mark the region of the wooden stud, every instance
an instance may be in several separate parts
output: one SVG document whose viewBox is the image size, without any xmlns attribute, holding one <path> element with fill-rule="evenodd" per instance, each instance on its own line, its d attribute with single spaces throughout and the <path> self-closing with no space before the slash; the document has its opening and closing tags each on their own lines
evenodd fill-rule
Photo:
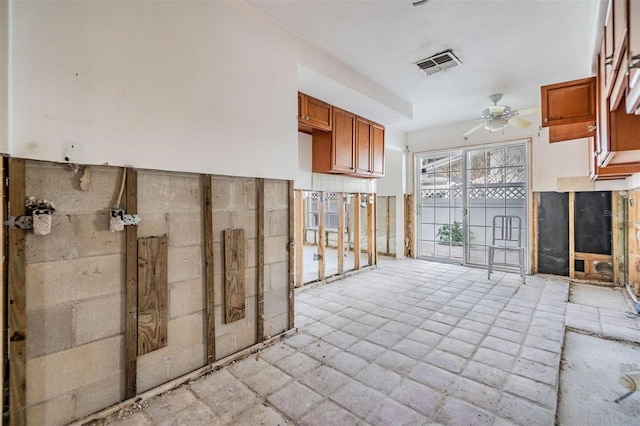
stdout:
<svg viewBox="0 0 640 426">
<path fill-rule="evenodd" d="M 411 258 L 415 258 L 416 254 L 414 248 L 414 223 L 415 219 L 414 210 L 414 194 L 405 194 L 404 199 L 405 197 L 404 203 L 405 233 L 404 237 L 405 243 L 404 251 L 405 249 L 405 256 Z"/>
<path fill-rule="evenodd" d="M 261 342 L 265 339 L 264 324 L 264 266 L 265 222 L 265 183 L 263 178 L 256 179 L 256 190 L 257 222 L 256 226 L 257 232 L 257 239 L 256 243 L 257 255 L 256 267 L 257 283 L 257 323 L 256 327 L 257 331 L 257 343 Z"/>
<path fill-rule="evenodd" d="M 25 269 L 26 265 L 25 252 L 25 241 L 26 231 L 22 229 L 8 229 L 8 295 L 9 303 L 8 307 L 9 327 L 8 333 L 9 341 L 9 389 L 10 421 L 12 425 L 26 425 L 26 419 L 26 318 Z M 12 158 L 9 161 L 9 187 L 8 191 L 9 205 L 9 216 L 16 217 L 25 216 L 25 160 Z"/>
<path fill-rule="evenodd" d="M 225 323 L 228 324 L 236 321 L 245 318 L 245 234 L 243 229 L 224 230 L 224 265 L 225 313 Z"/>
<path fill-rule="evenodd" d="M 569 278 L 575 278 L 575 192 L 570 192 L 569 195 Z"/>
<path fill-rule="evenodd" d="M 125 278 L 126 282 L 125 291 L 125 395 L 126 399 L 134 397 L 137 393 L 137 354 L 138 350 L 137 339 L 138 325 L 137 320 L 138 310 L 138 288 L 137 284 L 138 276 L 137 271 L 138 267 L 137 244 L 137 226 L 130 225 L 125 227 L 126 250 L 125 259 Z M 126 193 L 125 197 L 126 209 L 127 214 L 137 214 L 137 171 L 134 169 L 126 169 Z"/>
<path fill-rule="evenodd" d="M 391 209 L 390 207 L 391 203 L 391 199 L 392 197 L 387 196 L 386 199 L 386 219 L 385 223 L 386 231 L 386 249 L 385 253 L 389 254 L 390 252 L 390 227 L 391 223 L 390 219 Z"/>
<path fill-rule="evenodd" d="M 375 242 L 376 237 L 375 232 L 375 194 L 369 194 L 367 200 L 366 208 L 367 218 L 367 253 L 368 265 L 370 266 L 375 264 L 376 247 Z"/>
<path fill-rule="evenodd" d="M 294 199 L 295 195 L 294 186 L 294 181 L 290 180 L 288 183 L 288 220 L 289 218 L 288 233 L 289 244 L 288 251 L 288 301 L 289 305 L 288 314 L 289 329 L 294 328 L 294 320 L 295 318 L 294 305 L 295 272 L 295 250 L 296 246 L 295 235 L 295 228 Z"/>
<path fill-rule="evenodd" d="M 325 277 L 325 217 L 325 192 L 318 192 L 318 251 L 319 260 L 318 261 L 318 279 L 322 281 Z"/>
<path fill-rule="evenodd" d="M 296 286 L 302 286 L 303 282 L 304 260 L 304 227 L 305 223 L 303 190 L 297 190 L 295 193 L 295 229 L 296 237 L 295 235 L 296 259 Z"/>
<path fill-rule="evenodd" d="M 166 236 L 160 237 L 150 237 L 138 239 L 138 356 L 148 353 L 167 346 L 168 302 L 168 281 L 167 277 L 168 249 L 168 240 Z"/>
<path fill-rule="evenodd" d="M 0 184 L 0 220 L 6 220 L 5 214 L 6 192 L 4 184 Z M 0 293 L 0 323 L 4 324 L 6 301 L 6 295 L 4 289 Z M 5 255 L 5 227 L 0 225 L 0 254 Z M 0 178 L 5 178 L 5 158 L 0 156 Z M 5 345 L 5 337 L 0 337 L 0 353 L 4 363 Z M 4 265 L 0 269 L 0 282 L 5 284 L 6 272 Z M 5 368 L 0 368 L 0 383 L 4 384 L 5 374 Z M 5 398 L 0 398 L 0 412 L 5 413 Z M 5 333 L 0 333 L 1 336 Z"/>
<path fill-rule="evenodd" d="M 210 175 L 203 175 L 203 221 L 204 243 L 205 291 L 206 343 L 207 364 L 211 364 L 216 360 L 215 355 L 215 329 L 214 306 L 214 256 L 213 233 L 212 191 L 212 180 Z"/>
<path fill-rule="evenodd" d="M 538 217 L 539 197 L 539 193 L 534 193 L 532 198 L 532 223 L 531 230 L 532 240 L 532 248 L 531 259 L 532 257 L 531 271 L 534 275 L 538 273 L 538 246 L 539 242 L 538 225 Z"/>
<path fill-rule="evenodd" d="M 340 275 L 344 273 L 344 244 L 345 222 L 345 193 L 338 193 L 338 232 L 337 239 L 338 273 Z"/>
<path fill-rule="evenodd" d="M 354 257 L 354 269 L 356 270 L 360 269 L 360 250 L 361 252 L 360 243 L 360 210 L 361 194 L 357 193 L 354 197 L 353 205 L 354 205 L 353 225 L 354 239 L 353 243 L 354 245 L 353 249 Z"/>
<path fill-rule="evenodd" d="M 612 234 L 613 278 L 614 284 L 624 286 L 626 281 L 625 277 L 626 253 L 626 219 L 627 215 L 625 214 L 626 200 L 618 191 L 612 191 Z"/>
</svg>

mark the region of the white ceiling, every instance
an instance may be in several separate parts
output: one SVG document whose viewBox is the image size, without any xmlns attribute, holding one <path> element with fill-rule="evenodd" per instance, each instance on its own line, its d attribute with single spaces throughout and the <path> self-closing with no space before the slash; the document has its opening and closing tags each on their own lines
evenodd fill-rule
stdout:
<svg viewBox="0 0 640 426">
<path fill-rule="evenodd" d="M 392 105 L 362 96 L 356 113 L 398 129 L 408 131 L 466 121 L 472 122 L 490 102 L 488 96 L 494 93 L 504 94 L 501 104 L 517 109 L 540 106 L 540 86 L 593 75 L 592 69 L 597 23 L 599 0 L 433 0 L 415 8 L 410 0 L 366 1 L 279 1 L 248 1 L 254 7 L 411 105 L 414 113 L 402 114 Z M 299 90 L 344 107 L 354 105 L 354 91 L 301 65 L 299 69 Z M 429 77 L 413 64 L 417 61 L 450 48 L 463 65 Z"/>
</svg>

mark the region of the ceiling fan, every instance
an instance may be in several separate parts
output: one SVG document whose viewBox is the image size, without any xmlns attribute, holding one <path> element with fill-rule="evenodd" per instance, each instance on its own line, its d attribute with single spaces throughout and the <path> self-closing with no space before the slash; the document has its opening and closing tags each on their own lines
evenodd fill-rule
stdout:
<svg viewBox="0 0 640 426">
<path fill-rule="evenodd" d="M 493 105 L 483 110 L 481 116 L 478 120 L 483 122 L 475 126 L 462 136 L 467 137 L 482 127 L 490 131 L 499 131 L 503 129 L 508 125 L 512 125 L 517 127 L 524 128 L 534 124 L 517 116 L 532 114 L 538 112 L 540 108 L 532 108 L 520 110 L 512 110 L 509 106 L 497 104 L 502 99 L 502 94 L 494 94 L 488 97 L 493 103 Z"/>
</svg>

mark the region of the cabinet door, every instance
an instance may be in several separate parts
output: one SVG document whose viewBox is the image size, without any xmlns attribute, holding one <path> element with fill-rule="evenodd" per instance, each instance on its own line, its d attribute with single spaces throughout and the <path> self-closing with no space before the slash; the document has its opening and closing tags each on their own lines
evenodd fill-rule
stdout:
<svg viewBox="0 0 640 426">
<path fill-rule="evenodd" d="M 371 140 L 372 152 L 372 171 L 373 175 L 378 176 L 384 176 L 384 164 L 385 166 L 384 157 L 384 150 L 385 144 L 384 140 L 385 132 L 383 127 L 373 123 L 372 128 L 372 136 Z"/>
<path fill-rule="evenodd" d="M 554 84 L 546 86 L 542 86 L 541 90 L 542 106 L 541 104 L 542 116 L 542 124 L 544 127 L 587 122 L 591 122 L 595 123 L 596 114 L 595 85 L 595 77 Z"/>
<path fill-rule="evenodd" d="M 371 171 L 371 127 L 372 129 L 371 123 L 357 116 L 356 121 L 355 143 L 356 157 L 355 173 L 360 174 L 369 174 Z"/>
<path fill-rule="evenodd" d="M 306 123 L 316 129 L 330 131 L 332 122 L 332 107 L 331 105 L 311 97 L 306 96 L 306 101 L 307 105 L 306 112 Z"/>
<path fill-rule="evenodd" d="M 628 94 L 626 100 L 626 112 L 632 114 L 640 114 L 640 2 L 636 0 L 631 0 L 629 3 L 628 16 L 629 20 L 628 35 L 629 66 L 628 89 Z"/>
<path fill-rule="evenodd" d="M 333 108 L 332 154 L 333 171 L 354 172 L 354 146 L 355 124 L 355 115 L 337 108 Z"/>
</svg>

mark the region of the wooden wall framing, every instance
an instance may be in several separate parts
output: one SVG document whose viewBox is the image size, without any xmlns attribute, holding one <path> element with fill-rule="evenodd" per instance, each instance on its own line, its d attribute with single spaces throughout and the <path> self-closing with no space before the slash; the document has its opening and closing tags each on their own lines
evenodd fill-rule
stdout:
<svg viewBox="0 0 640 426">
<path fill-rule="evenodd" d="M 294 233 L 295 235 L 295 229 L 294 192 L 294 181 L 290 180 L 288 183 L 288 242 L 288 295 L 288 328 L 290 329 L 294 328 L 294 320 L 295 318 L 294 305 L 295 271 L 295 253 L 296 243 Z"/>
<path fill-rule="evenodd" d="M 318 253 L 318 280 L 322 280 L 325 279 L 325 246 L 326 242 L 325 233 L 325 192 L 318 192 Z"/>
<path fill-rule="evenodd" d="M 341 275 L 344 273 L 344 263 L 345 255 L 344 244 L 345 222 L 345 193 L 338 193 L 338 221 L 337 250 L 337 273 Z"/>
<path fill-rule="evenodd" d="M 264 274 L 264 251 L 265 237 L 264 233 L 265 219 L 265 196 L 264 179 L 258 178 L 256 182 L 257 222 L 257 240 L 256 244 L 257 254 L 257 301 L 256 305 L 257 309 L 257 327 L 256 325 L 257 342 L 261 342 L 265 339 L 264 324 L 264 283 L 265 279 Z"/>
<path fill-rule="evenodd" d="M 205 342 L 206 347 L 207 365 L 216 361 L 215 348 L 215 332 L 214 303 L 214 266 L 213 223 L 212 200 L 212 181 L 210 175 L 203 175 L 203 221 L 204 243 L 205 293 L 205 309 L 206 323 Z"/>
<path fill-rule="evenodd" d="M 9 372 L 9 403 L 11 425 L 26 425 L 26 391 L 27 387 L 26 378 L 26 314 L 25 269 L 26 265 L 25 250 L 25 241 L 26 231 L 22 229 L 8 229 L 8 275 L 9 359 L 10 363 Z M 9 161 L 9 187 L 8 191 L 9 207 L 9 216 L 16 217 L 25 216 L 25 160 L 12 158 Z"/>
<path fill-rule="evenodd" d="M 404 252 L 405 257 L 410 258 L 416 257 L 415 244 L 415 231 L 414 198 L 414 194 L 405 194 L 403 206 L 404 206 Z"/>
<path fill-rule="evenodd" d="M 294 195 L 295 199 L 294 225 L 295 227 L 295 248 L 296 246 L 295 254 L 296 274 L 295 276 L 296 286 L 299 287 L 303 285 L 304 277 L 304 230 L 305 225 L 304 204 L 304 194 L 302 190 L 296 190 Z"/>
<path fill-rule="evenodd" d="M 353 217 L 354 245 L 353 249 L 354 257 L 354 269 L 356 270 L 360 269 L 360 254 L 361 250 L 360 243 L 360 226 L 361 228 L 360 212 L 361 194 L 357 193 L 354 196 L 354 213 Z"/>
<path fill-rule="evenodd" d="M 137 396 L 137 375 L 138 331 L 137 317 L 138 313 L 138 285 L 137 226 L 125 226 L 125 233 L 126 244 L 125 265 L 125 388 L 125 400 Z M 137 171 L 133 169 L 124 169 L 126 181 L 125 199 L 126 213 L 132 215 L 137 214 Z"/>
</svg>

